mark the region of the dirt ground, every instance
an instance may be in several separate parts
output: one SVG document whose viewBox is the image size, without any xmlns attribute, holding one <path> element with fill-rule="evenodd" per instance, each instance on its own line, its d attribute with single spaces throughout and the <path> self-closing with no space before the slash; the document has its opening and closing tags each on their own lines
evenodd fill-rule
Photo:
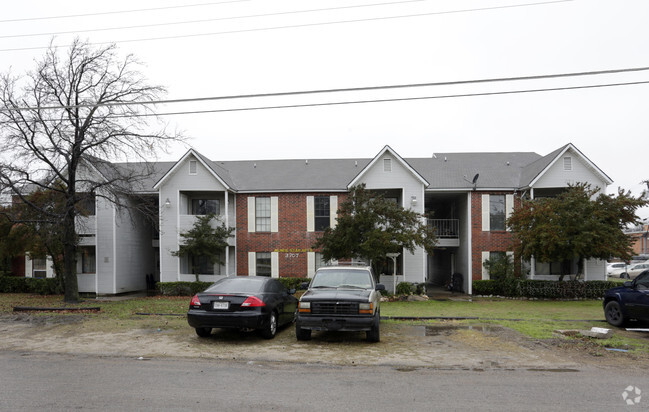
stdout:
<svg viewBox="0 0 649 412">
<path fill-rule="evenodd" d="M 540 341 L 530 339 L 510 329 L 491 325 L 464 325 L 451 322 L 433 325 L 412 325 L 384 321 L 381 325 L 381 342 L 373 344 L 365 342 L 363 333 L 344 333 L 314 332 L 312 341 L 300 342 L 296 340 L 293 324 L 280 330 L 274 340 L 265 340 L 252 333 L 242 333 L 237 331 L 215 330 L 210 338 L 200 338 L 178 318 L 171 321 L 177 326 L 141 329 L 91 330 L 84 324 L 83 315 L 64 316 L 37 316 L 26 314 L 0 316 L 0 350 L 24 352 L 28 351 L 128 357 L 144 359 L 161 357 L 222 359 L 248 361 L 268 361 L 333 364 L 338 365 L 389 365 L 407 369 L 420 367 L 479 370 L 500 368 L 505 369 L 533 369 L 557 371 L 578 369 L 585 366 L 639 368 L 649 360 L 646 354 L 608 351 L 586 340 L 569 340 L 560 338 Z"/>
</svg>

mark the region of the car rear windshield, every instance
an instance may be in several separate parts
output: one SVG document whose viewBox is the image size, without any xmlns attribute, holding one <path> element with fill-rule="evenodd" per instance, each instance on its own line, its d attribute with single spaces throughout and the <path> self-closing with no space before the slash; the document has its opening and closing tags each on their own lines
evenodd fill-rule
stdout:
<svg viewBox="0 0 649 412">
<path fill-rule="evenodd" d="M 248 293 L 248 294 L 261 292 L 264 284 L 263 279 L 254 279 L 242 277 L 243 278 L 229 278 L 221 279 L 205 290 L 205 292 L 212 293 Z"/>
<path fill-rule="evenodd" d="M 311 284 L 311 288 L 324 287 L 330 287 L 334 288 L 341 287 L 372 288 L 372 281 L 370 273 L 366 271 L 339 269 L 329 269 L 317 272 Z"/>
</svg>

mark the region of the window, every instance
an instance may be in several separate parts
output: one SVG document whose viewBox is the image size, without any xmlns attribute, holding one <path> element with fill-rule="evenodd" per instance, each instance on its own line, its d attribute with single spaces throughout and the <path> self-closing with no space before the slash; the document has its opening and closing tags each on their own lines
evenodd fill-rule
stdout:
<svg viewBox="0 0 649 412">
<path fill-rule="evenodd" d="M 80 247 L 81 261 L 81 273 L 96 273 L 96 260 L 95 247 L 94 246 L 90 247 Z"/>
<path fill-rule="evenodd" d="M 256 252 L 256 276 L 262 276 L 271 277 L 272 272 L 271 267 L 271 252 Z"/>
<path fill-rule="evenodd" d="M 565 171 L 571 171 L 572 169 L 572 158 L 568 156 L 563 158 L 564 168 Z"/>
<path fill-rule="evenodd" d="M 88 216 L 94 216 L 96 213 L 96 205 L 95 207 L 96 202 L 95 195 L 91 193 L 79 193 L 78 195 L 80 199 L 77 203 L 77 210 L 81 215 Z"/>
<path fill-rule="evenodd" d="M 213 199 L 192 199 L 191 210 L 191 215 L 206 215 L 210 214 L 219 215 L 220 213 L 220 204 L 219 200 Z"/>
<path fill-rule="evenodd" d="M 210 261 L 208 257 L 204 255 L 193 255 L 189 254 L 189 260 L 191 267 L 191 274 L 203 274 L 210 275 L 214 274 L 214 265 Z"/>
<path fill-rule="evenodd" d="M 271 201 L 269 197 L 256 197 L 255 200 L 255 230 L 258 232 L 271 232 Z"/>
<path fill-rule="evenodd" d="M 384 172 L 390 172 L 392 171 L 391 164 L 391 158 L 385 158 L 384 160 L 383 158 L 384 166 Z"/>
<path fill-rule="evenodd" d="M 505 226 L 506 215 L 505 206 L 505 195 L 492 195 L 489 197 L 490 217 L 490 230 L 495 231 L 499 230 L 503 231 L 506 229 Z"/>
<path fill-rule="evenodd" d="M 195 160 L 190 160 L 189 163 L 189 174 L 192 175 L 196 175 L 197 173 L 197 161 Z"/>
<path fill-rule="evenodd" d="M 44 278 L 46 277 L 47 267 L 47 262 L 45 258 L 35 258 L 37 259 L 32 259 L 32 277 L 37 278 Z"/>
<path fill-rule="evenodd" d="M 315 230 L 316 231 L 323 231 L 330 226 L 330 200 L 329 196 L 315 196 L 314 201 Z"/>
</svg>

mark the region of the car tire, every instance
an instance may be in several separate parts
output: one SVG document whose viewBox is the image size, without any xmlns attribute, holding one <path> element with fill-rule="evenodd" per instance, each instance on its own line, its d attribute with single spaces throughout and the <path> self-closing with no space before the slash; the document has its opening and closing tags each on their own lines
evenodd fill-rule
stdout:
<svg viewBox="0 0 649 412">
<path fill-rule="evenodd" d="M 378 312 L 375 317 L 375 319 L 372 326 L 370 330 L 366 332 L 366 340 L 369 342 L 379 342 L 380 340 L 380 315 Z"/>
<path fill-rule="evenodd" d="M 620 305 L 617 301 L 611 301 L 606 304 L 604 311 L 606 319 L 608 323 L 614 326 L 619 327 L 623 325 L 626 321 L 623 314 L 622 309 Z"/>
<path fill-rule="evenodd" d="M 270 315 L 266 326 L 262 329 L 260 331 L 261 336 L 265 339 L 273 339 L 276 334 L 278 325 L 278 321 L 277 314 L 273 311 Z"/>
<path fill-rule="evenodd" d="M 304 329 L 300 328 L 298 324 L 296 324 L 296 336 L 297 340 L 302 341 L 307 341 L 311 339 L 311 335 L 312 331 L 309 329 Z"/>
<path fill-rule="evenodd" d="M 208 328 L 198 327 L 196 328 L 195 329 L 196 333 L 199 337 L 203 337 L 203 338 L 211 336 L 212 328 Z"/>
</svg>

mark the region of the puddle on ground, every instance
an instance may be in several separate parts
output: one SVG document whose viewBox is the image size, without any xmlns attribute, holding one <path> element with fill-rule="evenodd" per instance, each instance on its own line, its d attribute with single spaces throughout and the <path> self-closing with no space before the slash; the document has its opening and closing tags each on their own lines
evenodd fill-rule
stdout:
<svg viewBox="0 0 649 412">
<path fill-rule="evenodd" d="M 503 331 L 503 328 L 499 326 L 489 325 L 410 325 L 404 328 L 405 335 L 414 336 L 446 336 L 460 330 L 471 330 L 485 333 L 486 332 L 498 332 Z"/>
</svg>

